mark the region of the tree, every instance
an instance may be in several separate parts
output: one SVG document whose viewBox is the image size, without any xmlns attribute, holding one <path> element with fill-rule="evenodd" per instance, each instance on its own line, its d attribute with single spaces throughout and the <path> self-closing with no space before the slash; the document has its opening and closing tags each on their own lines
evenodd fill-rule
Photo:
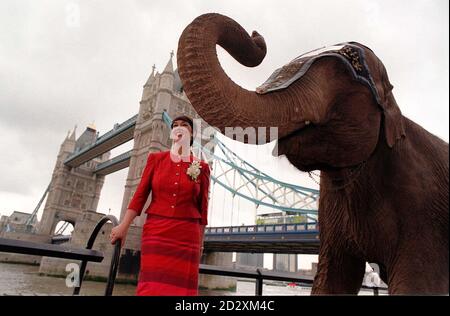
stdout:
<svg viewBox="0 0 450 316">
<path fill-rule="evenodd" d="M 265 220 L 261 218 L 257 218 L 256 221 L 256 225 L 264 225 L 265 224 Z"/>
<path fill-rule="evenodd" d="M 307 222 L 307 218 L 303 215 L 295 215 L 293 218 L 292 222 L 295 223 L 303 223 Z"/>
</svg>

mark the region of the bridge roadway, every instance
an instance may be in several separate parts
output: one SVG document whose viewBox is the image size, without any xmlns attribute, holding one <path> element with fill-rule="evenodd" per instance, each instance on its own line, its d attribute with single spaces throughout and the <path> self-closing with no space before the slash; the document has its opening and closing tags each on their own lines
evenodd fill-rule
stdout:
<svg viewBox="0 0 450 316">
<path fill-rule="evenodd" d="M 295 254 L 318 254 L 319 248 L 318 224 L 314 223 L 298 223 L 296 224 L 283 224 L 261 225 L 246 226 L 224 227 L 207 227 L 204 238 L 205 242 L 205 252 L 230 252 L 253 253 L 272 253 Z"/>
<path fill-rule="evenodd" d="M 85 147 L 69 156 L 64 162 L 64 164 L 70 167 L 76 167 L 81 165 L 120 145 L 132 140 L 134 136 L 134 132 L 138 114 L 120 124 L 116 124 L 113 129 L 98 138 L 92 145 Z M 113 158 L 99 165 L 94 172 L 105 175 L 125 168 L 129 166 L 130 156 L 131 151 Z"/>
<path fill-rule="evenodd" d="M 205 233 L 204 240 L 205 252 L 229 252 L 252 253 L 272 253 L 295 254 L 318 254 L 319 246 L 318 225 L 314 223 L 300 223 L 296 224 L 283 224 L 263 225 L 224 227 L 207 227 Z M 52 243 L 59 244 L 64 243 L 70 240 L 70 236 L 53 236 Z"/>
</svg>

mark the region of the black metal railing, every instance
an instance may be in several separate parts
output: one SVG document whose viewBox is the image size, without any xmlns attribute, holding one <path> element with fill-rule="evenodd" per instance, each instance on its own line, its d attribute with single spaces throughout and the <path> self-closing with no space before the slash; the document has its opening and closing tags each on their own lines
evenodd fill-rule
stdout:
<svg viewBox="0 0 450 316">
<path fill-rule="evenodd" d="M 65 259 L 82 260 L 80 269 L 78 286 L 74 288 L 73 295 L 79 295 L 88 262 L 101 262 L 104 258 L 103 253 L 92 249 L 98 234 L 103 226 L 109 221 L 115 226 L 119 225 L 117 220 L 113 215 L 109 215 L 102 218 L 96 225 L 84 249 L 79 249 L 61 245 L 47 244 L 18 240 L 4 238 L 0 238 L 0 252 L 5 252 L 52 257 L 56 257 Z M 240 269 L 202 264 L 200 266 L 199 273 L 203 274 L 234 277 L 252 279 L 256 280 L 255 289 L 255 295 L 260 297 L 263 293 L 263 284 L 264 280 L 280 281 L 287 282 L 294 282 L 304 286 L 312 286 L 314 277 L 305 275 L 301 276 L 291 273 L 270 271 L 258 268 L 250 269 Z M 121 242 L 119 239 L 114 245 L 107 282 L 104 294 L 106 296 L 111 296 L 113 291 L 119 263 L 121 247 Z M 374 295 L 378 295 L 380 290 L 387 290 L 383 287 L 370 287 L 362 285 L 363 289 L 373 289 Z"/>
<path fill-rule="evenodd" d="M 211 235 L 220 234 L 247 234 L 270 233 L 283 233 L 314 232 L 318 232 L 318 223 L 288 223 L 286 224 L 268 224 L 260 225 L 238 226 L 209 227 L 206 227 L 205 234 Z"/>
<path fill-rule="evenodd" d="M 112 256 L 110 266 L 105 292 L 104 296 L 111 296 L 113 291 L 114 284 L 117 273 L 118 266 L 120 257 L 121 243 L 120 239 L 115 242 Z M 92 249 L 97 236 L 102 227 L 108 222 L 112 222 L 113 226 L 118 226 L 118 221 L 113 215 L 109 215 L 104 217 L 98 222 L 93 231 L 89 239 L 87 244 L 86 249 Z M 79 278 L 79 284 L 74 289 L 73 295 L 79 295 L 87 264 L 88 260 L 84 259 L 81 264 Z"/>
<path fill-rule="evenodd" d="M 4 238 L 0 238 L 0 252 L 4 252 L 51 257 L 76 260 L 81 260 L 82 262 L 80 269 L 79 280 L 78 286 L 74 288 L 73 295 L 78 295 L 80 291 L 86 268 L 88 262 L 103 262 L 104 256 L 102 252 L 92 249 L 97 236 L 104 224 L 111 222 L 115 227 L 118 223 L 117 219 L 111 215 L 109 215 L 102 218 L 95 227 L 88 241 L 86 248 L 82 249 L 75 248 L 62 245 L 48 244 L 43 244 L 34 242 L 19 240 Z M 120 257 L 121 241 L 119 240 L 114 244 L 114 248 L 111 260 L 110 268 L 105 291 L 105 296 L 111 296 L 112 294 Z"/>
<path fill-rule="evenodd" d="M 280 281 L 297 283 L 300 285 L 308 287 L 312 287 L 314 277 L 305 275 L 303 277 L 293 273 L 270 271 L 258 268 L 250 269 L 240 269 L 223 267 L 201 264 L 199 272 L 202 274 L 233 277 L 249 279 L 255 279 L 256 282 L 255 287 L 255 296 L 262 296 L 263 292 L 263 284 L 264 280 Z M 361 289 L 366 289 L 373 290 L 374 295 L 378 295 L 380 290 L 387 290 L 387 288 L 381 287 L 371 287 L 362 285 Z"/>
</svg>

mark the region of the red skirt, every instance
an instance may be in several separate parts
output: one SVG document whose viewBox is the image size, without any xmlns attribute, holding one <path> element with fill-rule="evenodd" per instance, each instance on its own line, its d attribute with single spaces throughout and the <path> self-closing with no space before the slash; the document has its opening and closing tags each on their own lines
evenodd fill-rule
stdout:
<svg viewBox="0 0 450 316">
<path fill-rule="evenodd" d="M 141 247 L 141 253 L 140 270 L 136 294 L 144 296 L 193 296 L 198 295 L 198 278 L 200 258 L 200 227 L 199 220 L 174 218 L 164 217 L 156 215 L 148 214 L 146 222 L 143 227 Z"/>
</svg>

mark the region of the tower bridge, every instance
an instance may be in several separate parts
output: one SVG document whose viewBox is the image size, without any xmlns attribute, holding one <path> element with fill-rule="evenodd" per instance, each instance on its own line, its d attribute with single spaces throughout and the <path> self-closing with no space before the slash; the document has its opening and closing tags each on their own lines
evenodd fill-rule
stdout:
<svg viewBox="0 0 450 316">
<path fill-rule="evenodd" d="M 102 215 L 96 212 L 99 199 L 106 175 L 128 168 L 121 210 L 122 217 L 139 183 L 149 152 L 168 150 L 170 146 L 169 136 L 171 117 L 184 114 L 200 120 L 202 126 L 208 126 L 195 112 L 183 91 L 178 72 L 174 70 L 171 58 L 161 73 L 153 71 L 144 86 L 138 113 L 119 124 L 115 124 L 111 130 L 100 136 L 94 127 L 90 126 L 76 139 L 76 129 L 67 135 L 60 148 L 49 186 L 29 219 L 34 219 L 46 195 L 46 200 L 41 220 L 30 230 L 7 232 L 0 226 L 0 237 L 19 238 L 49 243 L 59 243 L 68 242 L 75 245 L 83 244 L 89 230 Z M 253 209 L 244 208 L 234 211 L 237 218 L 243 213 L 252 212 L 253 225 L 233 226 L 233 213 L 229 222 L 222 222 L 221 227 L 208 227 L 205 236 L 205 262 L 232 264 L 230 253 L 237 252 L 291 254 L 316 254 L 318 250 L 318 225 L 317 204 L 319 197 L 318 190 L 280 181 L 260 170 L 232 151 L 217 137 L 198 135 L 193 146 L 194 154 L 209 162 L 211 169 L 210 202 L 214 200 L 220 188 L 223 196 L 228 193 L 232 201 L 239 199 L 253 205 Z M 135 268 L 140 248 L 140 233 L 146 217 L 143 213 L 134 222 L 129 232 L 122 258 L 123 265 L 119 269 L 119 275 L 136 274 Z M 261 207 L 283 215 L 297 214 L 303 222 L 265 225 L 255 225 Z M 42 273 L 65 274 L 63 259 L 44 258 L 40 261 Z M 70 239 L 60 235 L 56 225 L 61 222 L 71 223 L 75 228 Z M 133 149 L 110 159 L 111 150 L 133 139 Z M 209 203 L 208 217 L 212 219 L 221 217 L 230 210 L 223 207 L 222 214 Z M 105 247 L 109 242 L 105 236 L 99 243 L 99 247 Z M 97 268 L 92 270 L 93 274 L 102 274 L 101 263 Z M 149 204 L 151 196 L 144 207 Z"/>
</svg>

